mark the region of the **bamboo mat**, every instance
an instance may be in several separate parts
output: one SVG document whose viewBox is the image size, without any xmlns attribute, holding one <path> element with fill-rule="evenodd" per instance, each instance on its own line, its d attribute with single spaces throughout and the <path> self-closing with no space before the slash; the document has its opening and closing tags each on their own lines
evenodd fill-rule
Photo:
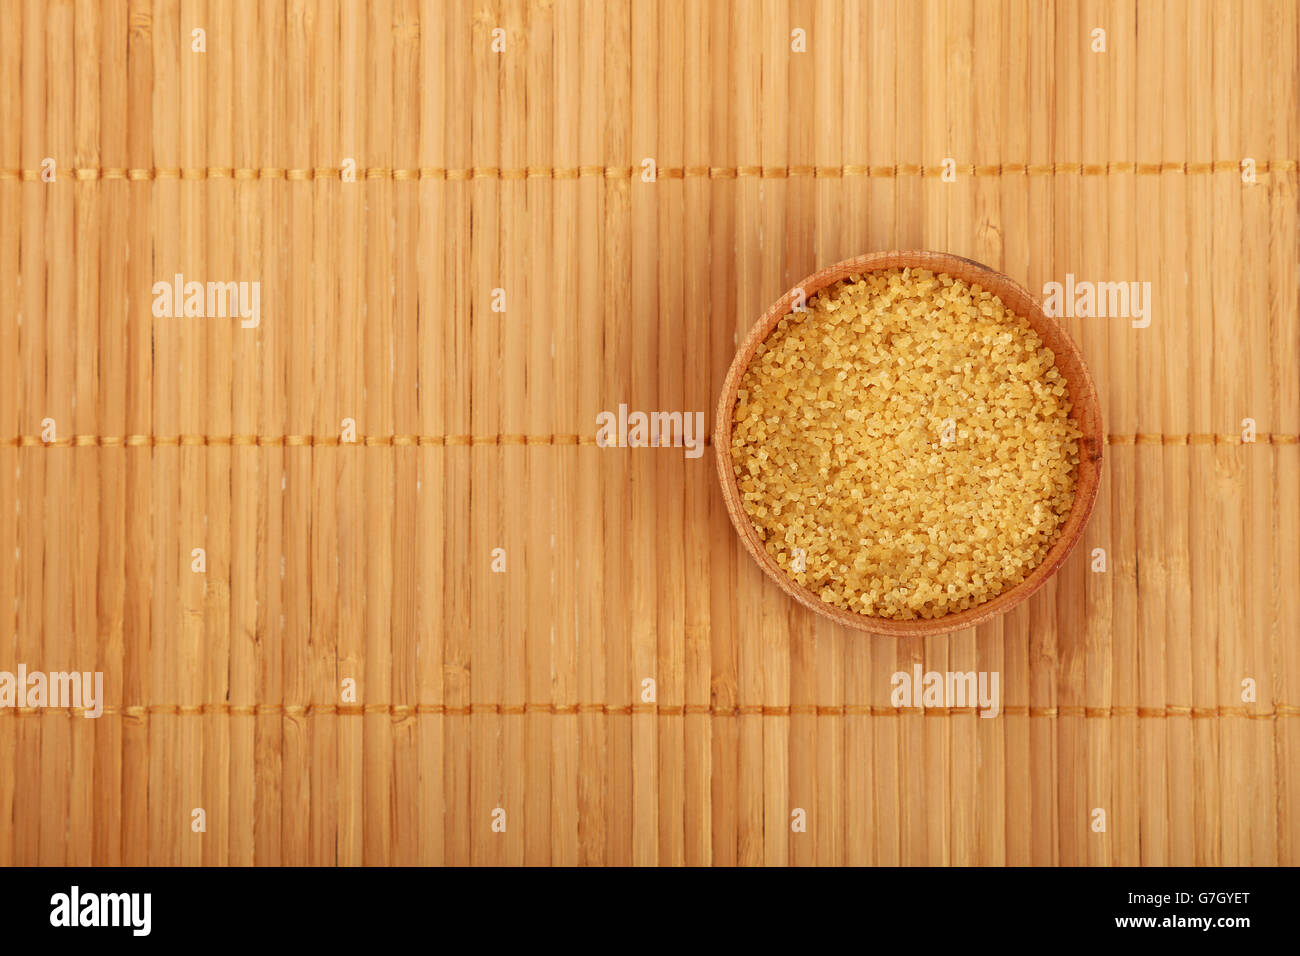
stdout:
<svg viewBox="0 0 1300 956">
<path fill-rule="evenodd" d="M 70 707 L 0 709 L 0 864 L 1295 864 L 1300 862 L 1300 83 L 1296 0 L 606 2 L 31 1 L 0 10 L 0 669 L 103 671 L 105 714 L 92 720 Z M 868 250 L 941 249 L 997 266 L 1036 292 L 1055 279 L 1152 282 L 1152 322 L 1066 317 L 1099 385 L 1110 441 L 1101 498 L 1081 546 L 1051 585 L 1017 611 L 976 630 L 901 642 L 840 630 L 786 599 L 741 551 L 717 489 L 712 454 L 595 446 L 596 414 L 619 408 L 711 412 L 737 339 L 777 296 L 818 267 Z M 923 670 L 1000 673 L 1002 714 L 892 706 L 891 674 Z M 261 282 L 260 320 L 154 317 L 152 287 L 179 272 L 188 280 Z"/>
</svg>

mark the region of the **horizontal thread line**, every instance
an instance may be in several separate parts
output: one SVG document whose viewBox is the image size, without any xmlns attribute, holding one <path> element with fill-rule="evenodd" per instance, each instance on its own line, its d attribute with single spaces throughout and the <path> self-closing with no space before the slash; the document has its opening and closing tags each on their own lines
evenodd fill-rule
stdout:
<svg viewBox="0 0 1300 956">
<path fill-rule="evenodd" d="M 290 435 L 271 436 L 253 435 L 158 435 L 136 434 L 121 436 L 81 435 L 44 442 L 40 436 L 24 435 L 0 441 L 0 446 L 19 447 L 158 447 L 247 446 L 270 447 L 423 446 L 580 445 L 597 445 L 595 435 L 560 434 L 542 435 L 512 434 L 484 435 L 436 435 L 402 434 L 378 436 L 357 436 L 355 441 L 344 441 L 338 436 Z"/>
<path fill-rule="evenodd" d="M 1258 444 L 1293 445 L 1300 444 L 1300 435 L 1281 433 L 1257 433 L 1254 442 L 1245 441 L 1239 434 L 1194 433 L 1186 434 L 1112 434 L 1108 436 L 1108 445 L 1235 445 Z"/>
<path fill-rule="evenodd" d="M 543 703 L 505 704 L 473 703 L 466 705 L 432 704 L 220 704 L 192 705 L 152 705 L 104 706 L 102 715 L 141 718 L 152 716 L 390 716 L 398 718 L 427 715 L 459 716 L 544 714 L 556 716 L 591 714 L 606 716 L 640 715 L 733 717 L 746 716 L 782 717 L 799 716 L 912 716 L 943 717 L 979 714 L 980 708 L 974 706 L 925 708 L 864 705 L 743 705 L 727 708 L 702 705 L 634 704 L 565 704 Z M 1008 706 L 1001 708 L 1000 715 L 1039 718 L 1075 718 L 1098 719 L 1121 718 L 1161 719 L 1175 717 L 1214 719 L 1225 717 L 1265 720 L 1300 716 L 1300 706 L 1279 703 L 1273 710 L 1257 712 L 1242 706 L 1198 707 L 1171 704 L 1162 707 L 1059 705 L 1054 707 Z M 37 716 L 44 714 L 83 716 L 85 707 L 19 707 L 0 709 L 0 715 Z"/>
<path fill-rule="evenodd" d="M 355 441 L 344 442 L 339 436 L 290 435 L 272 436 L 250 435 L 148 435 L 102 436 L 83 434 L 45 442 L 39 435 L 22 435 L 0 440 L 0 447 L 191 447 L 214 446 L 302 447 L 383 446 L 506 446 L 510 445 L 597 446 L 595 435 L 509 433 L 493 435 L 446 435 L 400 434 L 376 436 L 357 436 Z M 1110 434 L 1106 441 L 1111 445 L 1159 445 L 1163 446 L 1268 444 L 1273 445 L 1300 445 L 1300 434 L 1280 433 L 1257 433 L 1254 442 L 1247 442 L 1240 435 L 1207 433 L 1167 434 Z M 712 442 L 712 435 L 705 437 L 706 445 Z M 627 447 L 611 445 L 603 447 Z"/>
<path fill-rule="evenodd" d="M 1150 163 L 1119 161 L 1100 163 L 1065 162 L 1045 163 L 956 164 L 950 168 L 942 164 L 901 163 L 884 165 L 854 164 L 764 166 L 755 164 L 727 166 L 690 165 L 658 167 L 654 172 L 658 179 L 811 178 L 896 178 L 904 176 L 938 178 L 951 169 L 956 175 L 982 177 L 1080 175 L 1084 176 L 1176 174 L 1191 175 L 1242 171 L 1242 160 L 1215 160 L 1194 162 L 1169 161 Z M 419 181 L 426 180 L 464 181 L 482 179 L 513 180 L 538 179 L 570 180 L 584 178 L 627 179 L 642 176 L 642 166 L 625 165 L 616 166 L 586 165 L 566 167 L 536 166 L 512 167 L 490 166 L 456 167 L 360 167 L 355 170 L 356 181 L 369 180 Z M 76 181 L 124 180 L 131 181 L 228 179 L 306 181 L 343 179 L 342 167 L 73 167 L 70 178 Z M 1295 171 L 1300 165 L 1297 159 L 1257 160 L 1255 173 Z M 0 168 L 0 180 L 42 181 L 41 169 Z M 67 173 L 60 175 L 56 165 L 54 182 L 68 181 Z"/>
</svg>

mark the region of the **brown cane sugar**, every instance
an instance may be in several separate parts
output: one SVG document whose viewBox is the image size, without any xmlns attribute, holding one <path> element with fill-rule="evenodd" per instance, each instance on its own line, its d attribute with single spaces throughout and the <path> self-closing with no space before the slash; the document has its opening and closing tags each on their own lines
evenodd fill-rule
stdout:
<svg viewBox="0 0 1300 956">
<path fill-rule="evenodd" d="M 1068 385 L 1030 323 L 1005 307 L 997 296 L 971 283 L 916 268 L 850 276 L 813 296 L 805 311 L 786 315 L 759 346 L 743 375 L 733 415 L 732 454 L 743 506 L 766 548 L 785 573 L 831 604 L 872 616 L 896 619 L 932 618 L 981 604 L 1023 580 L 1047 555 L 1073 504 L 1080 433 L 1071 417 Z"/>
</svg>

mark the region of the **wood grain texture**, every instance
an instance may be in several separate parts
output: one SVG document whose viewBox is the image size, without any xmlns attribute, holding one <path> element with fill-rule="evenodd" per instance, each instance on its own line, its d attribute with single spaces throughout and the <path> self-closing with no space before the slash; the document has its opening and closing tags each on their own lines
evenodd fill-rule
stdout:
<svg viewBox="0 0 1300 956">
<path fill-rule="evenodd" d="M 103 671 L 106 712 L 94 721 L 69 708 L 0 708 L 0 865 L 23 864 L 1300 864 L 1300 17 L 1296 0 L 869 0 L 471 0 L 113 0 L 7 4 L 0 34 L 0 671 Z M 596 414 L 605 410 L 713 411 L 737 345 L 772 302 L 816 269 L 869 251 L 932 248 L 987 263 L 1035 292 L 1066 278 L 1152 283 L 1151 326 L 1122 317 L 1061 319 L 1094 374 L 1110 445 L 1097 507 L 1075 552 L 1043 589 L 1003 618 L 952 634 L 897 639 L 849 631 L 788 599 L 747 556 L 729 522 L 710 455 L 596 445 Z M 999 672 L 1002 714 L 892 706 L 890 675 L 913 669 Z M 152 287 L 179 272 L 196 281 L 260 281 L 262 320 L 154 317 Z"/>
</svg>

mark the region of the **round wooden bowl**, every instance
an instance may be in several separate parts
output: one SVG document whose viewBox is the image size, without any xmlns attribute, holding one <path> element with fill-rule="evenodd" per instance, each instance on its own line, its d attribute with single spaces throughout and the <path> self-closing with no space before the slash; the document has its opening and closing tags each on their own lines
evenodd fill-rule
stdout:
<svg viewBox="0 0 1300 956">
<path fill-rule="evenodd" d="M 1105 442 L 1097 391 L 1077 346 L 1055 321 L 1047 317 L 1028 291 L 1013 279 L 977 262 L 949 254 L 920 251 L 893 251 L 868 254 L 834 264 L 811 275 L 772 305 L 740 346 L 727 375 L 719 402 L 713 440 L 723 494 L 730 517 L 748 552 L 783 591 L 816 612 L 850 628 L 890 636 L 929 636 L 975 626 L 1023 602 L 1056 572 L 1080 538 L 1095 503 L 1102 467 Z M 758 346 L 792 308 L 800 293 L 810 300 L 817 292 L 851 275 L 896 268 L 920 268 L 962 279 L 997 295 L 1006 307 L 1026 319 L 1055 357 L 1055 365 L 1068 383 L 1072 416 L 1081 432 L 1074 504 L 1046 558 L 1021 583 L 974 607 L 931 619 L 898 620 L 870 616 L 831 605 L 787 575 L 768 553 L 743 507 L 734 471 L 731 444 L 733 411 L 742 377 Z"/>
</svg>

